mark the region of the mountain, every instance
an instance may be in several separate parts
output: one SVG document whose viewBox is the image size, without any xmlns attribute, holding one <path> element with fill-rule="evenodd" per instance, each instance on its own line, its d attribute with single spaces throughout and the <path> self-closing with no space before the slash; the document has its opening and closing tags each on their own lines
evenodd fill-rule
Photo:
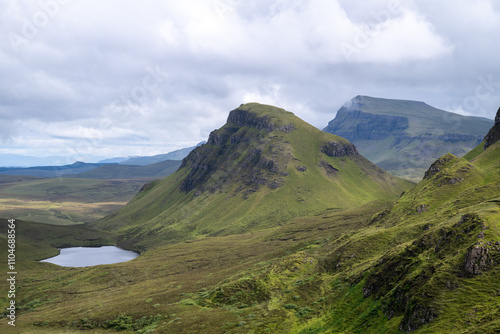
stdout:
<svg viewBox="0 0 500 334">
<path fill-rule="evenodd" d="M 105 164 L 99 163 L 87 163 L 78 161 L 70 165 L 56 166 L 46 166 L 30 167 L 22 168 L 18 167 L 8 168 L 0 167 L 0 174 L 7 175 L 32 176 L 37 177 L 56 178 L 61 177 L 65 177 L 88 171 L 104 165 Z"/>
<path fill-rule="evenodd" d="M 338 135 L 347 139 L 354 143 L 361 154 L 385 170 L 393 174 L 414 181 L 421 180 L 425 172 L 432 162 L 448 152 L 461 157 L 479 144 L 493 124 L 491 120 L 485 118 L 465 116 L 448 112 L 429 106 L 423 102 L 375 98 L 366 96 L 356 96 L 337 111 L 336 117 L 328 125 L 324 131 Z"/>
<path fill-rule="evenodd" d="M 141 165 L 127 165 L 109 164 L 103 165 L 88 171 L 70 176 L 76 178 L 103 179 L 125 179 L 148 178 L 150 179 L 155 178 L 163 178 L 175 172 L 181 166 L 181 161 L 177 160 L 167 160 L 165 161 L 143 166 Z"/>
<path fill-rule="evenodd" d="M 135 157 L 125 158 L 118 163 L 128 165 L 148 165 L 168 160 L 181 160 L 187 156 L 192 150 L 198 146 L 202 145 L 205 142 L 202 142 L 193 147 L 184 148 L 170 152 L 169 153 L 152 156 Z"/>
<path fill-rule="evenodd" d="M 105 159 L 98 161 L 98 163 L 107 164 L 117 164 L 124 161 L 129 159 L 129 157 L 115 157 L 111 158 Z"/>
<path fill-rule="evenodd" d="M 348 222 L 348 230 L 342 230 L 342 224 L 330 226 L 332 234 L 317 234 L 315 243 L 275 262 L 259 273 L 226 280 L 197 299 L 196 305 L 211 308 L 226 308 L 257 304 L 266 312 L 254 325 L 268 317 L 271 309 L 276 312 L 275 322 L 270 321 L 254 332 L 263 332 L 273 324 L 275 333 L 400 333 L 405 332 L 426 333 L 499 333 L 500 327 L 500 209 L 500 137 L 490 141 L 488 146 L 470 160 L 447 153 L 432 163 L 419 184 L 405 193 L 386 209 L 359 221 L 351 220 L 356 213 L 344 212 L 341 221 Z M 276 238 L 296 240 L 307 225 L 313 235 L 318 223 L 333 218 L 324 215 L 321 220 L 307 219 L 301 226 L 297 221 L 289 234 L 280 232 Z M 497 121 L 490 134 L 498 129 Z"/>
<path fill-rule="evenodd" d="M 23 273 L 16 278 L 16 284 L 22 287 L 22 302 L 16 312 L 16 330 L 5 321 L 0 322 L 1 333 L 126 331 L 140 333 L 385 333 L 389 334 L 406 333 L 424 334 L 439 333 L 499 333 L 500 327 L 500 140 L 490 140 L 485 150 L 483 141 L 466 160 L 447 153 L 431 163 L 420 183 L 394 200 L 382 190 L 380 200 L 348 205 L 341 211 L 337 201 L 346 194 L 336 186 L 327 199 L 331 205 L 324 209 L 319 205 L 304 216 L 284 221 L 273 228 L 248 231 L 242 234 L 208 236 L 194 233 L 199 238 L 161 246 L 167 239 L 161 230 L 197 213 L 204 229 L 215 228 L 203 222 L 203 215 L 214 203 L 223 223 L 232 226 L 223 214 L 234 205 L 254 204 L 252 212 L 269 211 L 267 203 L 283 211 L 296 210 L 301 198 L 313 206 L 320 192 L 333 184 L 364 188 L 383 183 L 369 183 L 372 173 L 358 174 L 361 158 L 350 143 L 338 137 L 320 133 L 284 111 L 273 107 L 249 104 L 232 111 L 225 127 L 212 133 L 207 144 L 193 151 L 179 171 L 162 181 L 157 181 L 145 187 L 128 208 L 129 218 L 122 211 L 104 221 L 120 229 L 121 236 L 88 229 L 86 225 L 66 227 L 36 224 L 20 221 L 16 223 L 16 270 Z M 139 234 L 154 240 L 152 247 L 130 262 L 84 268 L 65 268 L 37 261 L 58 254 L 58 247 L 115 244 L 116 238 L 133 238 L 129 245 L 146 244 L 123 226 L 118 218 L 130 219 L 126 223 Z M 258 167 L 279 164 L 288 154 L 292 155 L 285 176 Z M 8 246 L 7 220 L 0 219 L 0 249 Z M 253 164 L 246 163 L 248 152 L 267 147 Z M 245 186 L 253 170 L 261 183 L 258 187 Z M 329 176 L 320 162 L 324 160 L 339 171 Z M 272 223 L 283 212 L 275 211 L 273 215 L 263 214 Z M 150 221 L 143 216 L 147 203 L 153 215 Z M 174 215 L 155 218 L 163 208 Z M 9 300 L 0 298 L 0 306 L 7 310 Z M 355 183 L 343 176 L 354 170 Z M 218 192 L 224 192 L 222 201 L 214 202 Z M 176 216 L 175 205 L 182 206 L 182 213 Z M 242 151 L 234 157 L 233 145 Z M 220 159 L 230 167 L 224 171 Z M 161 193 L 166 188 L 174 190 L 168 194 Z M 269 181 L 282 177 L 282 183 Z M 248 212 L 240 211 L 250 222 Z M 222 159 L 226 152 L 232 159 Z M 246 193 L 248 187 L 256 191 Z M 181 186 L 186 189 L 176 194 Z"/>
<path fill-rule="evenodd" d="M 161 244 L 203 236 L 226 235 L 277 227 L 296 217 L 355 207 L 373 200 L 393 199 L 403 191 L 411 187 L 412 183 L 397 178 L 383 171 L 359 154 L 355 146 L 343 138 L 320 131 L 298 118 L 292 113 L 272 106 L 250 103 L 231 111 L 226 124 L 222 128 L 212 132 L 206 144 L 196 148 L 184 159 L 180 168 L 176 173 L 163 180 L 147 184 L 137 196 L 121 210 L 97 223 L 98 228 L 120 231 L 124 244 L 142 250 Z"/>
</svg>

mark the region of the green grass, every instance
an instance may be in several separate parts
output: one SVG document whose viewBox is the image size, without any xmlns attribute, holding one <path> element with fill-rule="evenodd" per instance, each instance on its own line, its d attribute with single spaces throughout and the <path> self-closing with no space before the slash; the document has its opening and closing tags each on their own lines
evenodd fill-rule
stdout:
<svg viewBox="0 0 500 334">
<path fill-rule="evenodd" d="M 41 178 L 8 176 L 0 175 L 0 216 L 52 224 L 67 225 L 94 221 L 110 214 L 126 204 L 141 188 L 146 180 L 101 180 L 62 178 Z"/>
<path fill-rule="evenodd" d="M 93 333 L 135 332 L 180 333 L 402 333 L 410 329 L 417 333 L 494 333 L 499 331 L 500 283 L 500 143 L 495 144 L 470 161 L 448 154 L 436 161 L 425 179 L 394 201 L 390 197 L 379 199 L 365 187 L 353 185 L 352 191 L 362 198 L 356 206 L 342 185 L 362 179 L 370 186 L 385 185 L 389 194 L 398 185 L 386 182 L 388 177 L 360 158 L 331 158 L 318 155 L 316 150 L 323 141 L 301 141 L 291 136 L 287 138 L 294 150 L 291 154 L 301 160 L 289 162 L 316 172 L 309 175 L 290 168 L 286 182 L 302 186 L 299 193 L 283 187 L 258 191 L 243 200 L 241 195 L 192 193 L 188 199 L 177 191 L 188 171 L 184 169 L 167 179 L 149 184 L 112 222 L 108 227 L 119 234 L 104 234 L 87 226 L 64 227 L 20 222 L 18 231 L 19 321 L 15 333 L 74 332 L 84 330 Z M 129 262 L 83 268 L 65 268 L 35 261 L 57 252 L 56 247 L 63 244 L 114 243 L 133 246 L 139 241 L 144 247 L 141 256 Z M 184 215 L 195 217 L 200 225 L 184 225 L 178 216 L 163 217 L 175 233 L 191 226 L 195 228 L 177 236 L 185 241 L 166 243 L 161 234 L 165 222 L 153 220 L 165 207 L 174 208 Z M 342 202 L 336 198 L 314 205 L 315 191 L 323 196 L 330 195 L 321 181 L 342 195 Z M 229 209 L 229 218 L 237 220 L 247 215 L 252 219 L 233 225 L 222 225 L 216 216 Z M 324 160 L 342 172 L 328 184 L 329 175 L 315 163 Z M 309 211 L 294 208 L 298 195 L 314 207 Z M 475 246 L 482 250 L 481 257 L 474 262 L 470 261 Z M 0 327 L 1 333 L 12 333 L 12 328 L 2 321 Z M 125 223 L 138 222 L 128 230 L 123 228 L 120 219 L 128 219 Z M 5 232 L 0 235 L 0 248 L 7 248 Z M 6 308 L 7 296 L 0 297 L 0 307 Z M 250 221 L 257 221 L 262 225 L 244 226 Z M 151 220 L 146 230 L 136 228 Z M 208 184 L 217 186 L 219 179 L 211 179 Z M 212 233 L 197 233 L 202 229 L 211 229 Z M 135 234 L 147 233 L 135 241 Z M 147 237 L 154 241 L 150 244 L 143 243 Z M 241 206 L 231 212 L 231 205 Z"/>
</svg>

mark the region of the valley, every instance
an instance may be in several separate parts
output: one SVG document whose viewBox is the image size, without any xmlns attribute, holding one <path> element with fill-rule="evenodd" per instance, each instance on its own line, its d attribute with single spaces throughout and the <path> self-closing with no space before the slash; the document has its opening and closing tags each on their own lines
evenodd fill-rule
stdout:
<svg viewBox="0 0 500 334">
<path fill-rule="evenodd" d="M 352 143 L 343 138 L 320 131 L 283 109 L 251 102 L 231 111 L 225 126 L 212 132 L 207 142 L 191 151 L 175 173 L 161 180 L 150 181 L 143 186 L 118 180 L 6 178 L 1 197 L 16 196 L 20 199 L 55 203 L 66 194 L 64 188 L 80 187 L 74 202 L 91 204 L 90 199 L 102 204 L 112 198 L 128 203 L 112 213 L 80 225 L 60 226 L 18 220 L 17 252 L 19 277 L 17 333 L 115 333 L 344 333 L 496 333 L 500 327 L 500 164 L 500 141 L 491 139 L 486 149 L 481 144 L 462 158 L 447 152 L 427 166 L 418 184 L 391 175 L 363 157 Z M 37 261 L 57 254 L 60 247 L 113 245 L 140 252 L 140 256 L 129 262 L 83 268 L 67 268 Z M 7 248 L 7 220 L 1 219 L 0 247 Z M 1 321 L 0 332 L 9 333 L 13 329 Z M 494 135 L 500 127 L 500 117 L 491 128 Z M 8 298 L 1 296 L 0 306 L 6 310 Z"/>
</svg>

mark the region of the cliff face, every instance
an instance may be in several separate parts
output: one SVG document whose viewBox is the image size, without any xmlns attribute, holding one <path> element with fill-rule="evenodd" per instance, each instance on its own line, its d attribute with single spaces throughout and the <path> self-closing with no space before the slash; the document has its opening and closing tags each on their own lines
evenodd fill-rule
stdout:
<svg viewBox="0 0 500 334">
<path fill-rule="evenodd" d="M 336 134 L 351 141 L 362 140 L 382 140 L 393 134 L 403 135 L 404 131 L 408 128 L 408 118 L 403 116 L 381 115 L 377 115 L 363 112 L 359 110 L 350 110 L 344 107 L 342 107 L 337 113 L 336 118 L 330 122 L 326 128 L 323 131 L 330 133 Z"/>
<path fill-rule="evenodd" d="M 294 124 L 281 124 L 267 115 L 261 116 L 240 107 L 230 112 L 226 125 L 222 128 L 211 133 L 207 143 L 193 150 L 183 161 L 181 167 L 190 167 L 190 172 L 181 185 L 181 190 L 187 193 L 195 189 L 213 192 L 235 182 L 242 182 L 251 191 L 255 191 L 261 186 L 267 186 L 273 189 L 280 187 L 284 182 L 284 178 L 287 174 L 286 169 L 292 156 L 285 150 L 281 150 L 287 144 L 276 136 L 272 138 L 264 138 L 274 131 L 288 133 L 294 130 Z M 225 175 L 207 184 L 205 183 L 219 171 Z M 241 161 L 236 168 L 231 168 L 232 163 L 237 160 Z"/>
<path fill-rule="evenodd" d="M 484 149 L 486 149 L 493 144 L 500 140 L 500 108 L 499 108 L 496 115 L 495 119 L 495 123 L 494 125 L 487 134 L 484 139 L 485 140 Z"/>
<path fill-rule="evenodd" d="M 355 145 L 361 154 L 382 168 L 395 175 L 417 182 L 422 178 L 425 172 L 432 163 L 441 156 L 447 153 L 451 153 L 457 156 L 462 156 L 475 147 L 481 142 L 493 123 L 489 120 L 475 117 L 468 117 L 455 114 L 434 108 L 422 102 L 412 101 L 381 99 L 358 96 L 338 110 L 336 117 L 328 125 L 323 131 L 338 135 L 347 139 Z M 500 138 L 500 129 L 497 133 L 493 130 L 490 139 Z"/>
</svg>

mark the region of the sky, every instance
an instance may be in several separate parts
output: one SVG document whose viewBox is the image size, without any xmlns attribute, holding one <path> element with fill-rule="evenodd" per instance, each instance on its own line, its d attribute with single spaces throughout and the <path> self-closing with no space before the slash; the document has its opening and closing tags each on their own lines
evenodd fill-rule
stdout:
<svg viewBox="0 0 500 334">
<path fill-rule="evenodd" d="M 229 112 L 243 103 L 256 102 L 274 105 L 292 112 L 322 130 L 342 105 L 357 95 L 424 101 L 435 107 L 463 114 L 493 118 L 500 104 L 500 69 L 498 58 L 500 51 L 500 2 L 492 0 L 285 0 L 185 0 L 181 1 L 79 0 L 46 0 L 32 1 L 0 0 L 0 154 L 14 154 L 40 157 L 59 156 L 53 164 L 63 164 L 81 160 L 91 162 L 100 158 L 153 155 L 191 146 L 207 139 L 210 132 L 224 125 Z M 10 165 L 4 155 L 0 165 Z"/>
</svg>

